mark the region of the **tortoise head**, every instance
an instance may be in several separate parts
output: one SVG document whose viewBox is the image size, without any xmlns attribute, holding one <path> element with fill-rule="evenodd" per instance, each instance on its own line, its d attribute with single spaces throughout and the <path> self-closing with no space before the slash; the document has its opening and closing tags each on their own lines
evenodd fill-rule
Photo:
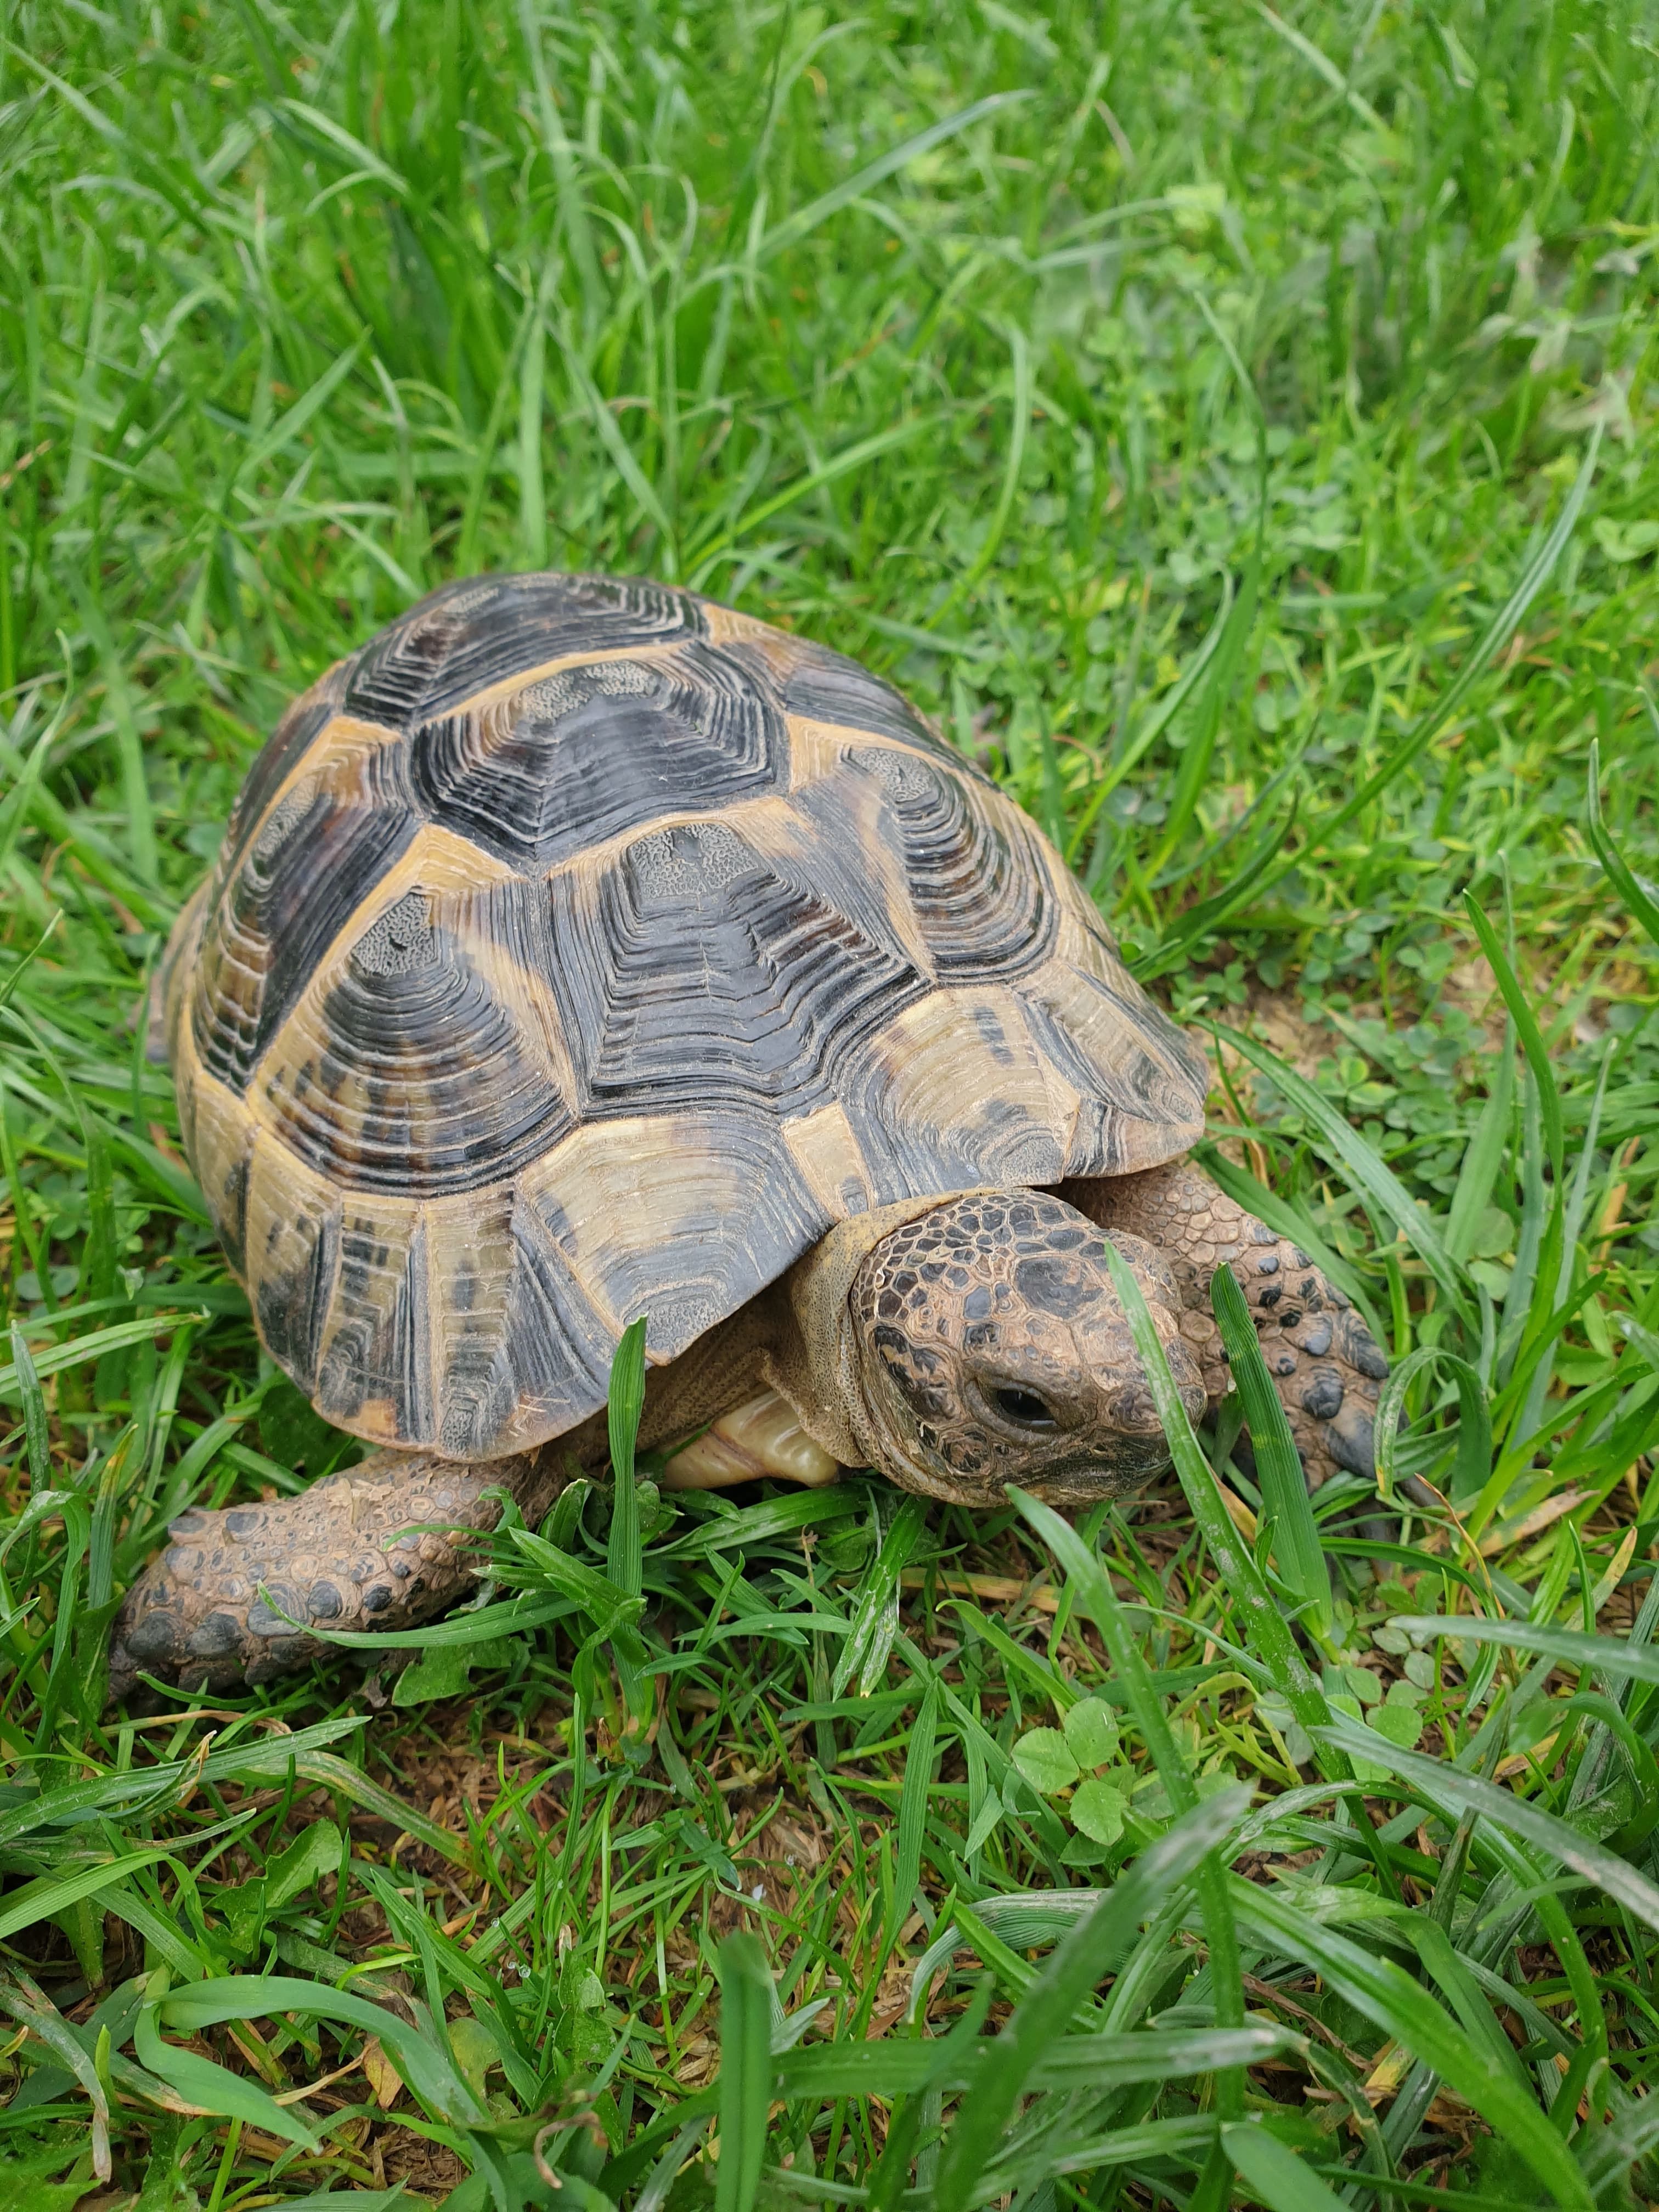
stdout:
<svg viewBox="0 0 1659 2212">
<path fill-rule="evenodd" d="M 845 1368 L 854 1395 L 854 1425 L 874 1465 L 902 1487 L 968 1505 L 1000 1505 L 1012 1482 L 1061 1505 L 1134 1492 L 1169 1464 L 1170 1451 L 1104 1253 L 1105 1233 L 1064 1201 L 1037 1191 L 975 1192 L 947 1200 L 893 1229 L 868 1251 L 848 1294 Z M 1179 1296 L 1169 1268 L 1148 1243 L 1114 1231 L 1110 1239 L 1136 1274 L 1189 1415 L 1201 1415 L 1206 1400 L 1197 1363 L 1178 1333 Z"/>
</svg>

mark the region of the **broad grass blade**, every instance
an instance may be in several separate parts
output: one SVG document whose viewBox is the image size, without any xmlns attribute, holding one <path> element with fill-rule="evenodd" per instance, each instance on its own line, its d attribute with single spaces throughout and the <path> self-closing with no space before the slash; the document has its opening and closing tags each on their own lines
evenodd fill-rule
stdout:
<svg viewBox="0 0 1659 2212">
<path fill-rule="evenodd" d="M 1221 2138 L 1223 2148 L 1248 2190 L 1271 2212 L 1349 2212 L 1346 2203 L 1322 2179 L 1312 2173 L 1291 2148 L 1259 2123 L 1224 2126 Z"/>
<path fill-rule="evenodd" d="M 432 2035 L 386 2008 L 349 1990 L 328 1988 L 313 1981 L 282 1976 L 249 1975 L 201 1982 L 161 1996 L 158 2008 L 165 2025 L 186 2033 L 234 2019 L 288 2014 L 343 2022 L 378 2037 L 410 2088 L 437 2113 L 454 2124 L 472 2125 L 486 2118 L 483 2109 Z"/>
<path fill-rule="evenodd" d="M 1437 1633 L 1450 1638 L 1493 1644 L 1538 1653 L 1577 1668 L 1594 1668 L 1612 1677 L 1659 1684 L 1659 1650 L 1650 1645 L 1525 1620 L 1401 1614 L 1391 1617 L 1390 1624 L 1421 1638 Z"/>
<path fill-rule="evenodd" d="M 608 1579 L 628 1596 L 639 1597 L 642 1585 L 642 1558 L 638 1496 L 635 1476 L 635 1447 L 645 1396 L 646 1319 L 642 1315 L 628 1326 L 613 1357 L 608 1397 L 609 1443 L 615 1483 L 606 1561 Z"/>
<path fill-rule="evenodd" d="M 1623 859 L 1606 827 L 1601 809 L 1599 740 L 1591 740 L 1588 775 L 1586 833 L 1601 866 L 1629 910 L 1656 945 L 1659 945 L 1659 902 Z"/>
<path fill-rule="evenodd" d="M 1300 1460 L 1286 1415 L 1266 1364 L 1244 1297 L 1230 1267 L 1218 1267 L 1211 1285 L 1211 1302 L 1227 1351 L 1232 1379 L 1242 1400 L 1267 1517 L 1281 1577 L 1300 1602 L 1304 1623 L 1322 1639 L 1329 1635 L 1333 1618 L 1330 1579 Z"/>
<path fill-rule="evenodd" d="M 982 2055 L 974 2089 L 959 2111 L 945 2150 L 934 2198 L 935 2212 L 963 2212 L 974 2201 L 981 2175 L 1038 2062 L 1066 2036 L 1078 2008 L 1132 1942 L 1139 1925 L 1182 1881 L 1189 1881 L 1244 1811 L 1249 1798 L 1243 1790 L 1229 1790 L 1194 1807 L 1137 1859 L 1133 1866 L 1056 1950 L 1005 2028 Z"/>
<path fill-rule="evenodd" d="M 1561 2205 L 1588 2209 L 1591 2201 L 1577 2161 L 1534 2102 L 1516 2087 L 1509 2073 L 1487 2057 L 1424 1989 L 1392 1960 L 1376 1957 L 1334 1929 L 1322 1925 L 1288 1898 L 1234 1876 L 1231 1886 L 1239 1923 L 1267 1948 L 1310 1966 L 1336 1992 L 1440 2075 L 1504 2136 Z"/>
<path fill-rule="evenodd" d="M 1465 893 L 1465 908 L 1504 999 L 1536 1084 L 1548 1150 L 1557 1188 L 1563 1178 L 1565 1145 L 1560 1098 L 1550 1060 L 1536 1021 L 1513 969 L 1490 921 L 1472 893 Z"/>
<path fill-rule="evenodd" d="M 1415 1792 L 1454 1820 L 1470 1811 L 1504 1828 L 1599 1887 L 1647 1926 L 1659 1933 L 1659 1889 L 1631 1865 L 1541 1807 L 1449 1764 L 1404 1750 L 1337 1714 L 1329 1732 L 1349 1752 L 1389 1769 L 1413 1785 Z"/>
<path fill-rule="evenodd" d="M 313 2152 L 319 2145 L 313 2130 L 294 2107 L 282 2106 L 253 2082 L 191 2051 L 166 2042 L 158 2029 L 155 2001 L 143 2006 L 134 2026 L 133 2049 L 140 2064 L 198 2111 L 241 2122 Z"/>
<path fill-rule="evenodd" d="M 721 1995 L 721 2060 L 720 2077 L 720 2158 L 716 2173 L 715 2212 L 752 2212 L 763 2162 L 772 2083 L 770 2039 L 774 1980 L 758 1938 L 744 1931 L 728 1936 L 720 1946 L 719 1960 Z"/>
</svg>

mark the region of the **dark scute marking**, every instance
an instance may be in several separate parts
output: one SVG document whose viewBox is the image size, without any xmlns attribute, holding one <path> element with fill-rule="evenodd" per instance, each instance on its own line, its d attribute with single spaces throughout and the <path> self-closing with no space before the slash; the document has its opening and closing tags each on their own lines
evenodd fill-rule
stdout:
<svg viewBox="0 0 1659 2212">
<path fill-rule="evenodd" d="M 264 1516 L 261 1511 L 249 1508 L 236 1508 L 228 1512 L 225 1516 L 223 1526 L 227 1532 L 240 1538 L 246 1537 L 257 1532 L 262 1527 Z"/>
<path fill-rule="evenodd" d="M 466 698 L 531 667 L 572 653 L 663 643 L 706 634 L 706 619 L 693 597 L 645 581 L 541 573 L 457 583 L 434 592 L 370 642 L 350 667 L 343 694 L 348 712 L 394 726 L 448 712 Z"/>
<path fill-rule="evenodd" d="M 417 1219 L 403 1253 L 387 1248 L 380 1225 L 348 1214 L 343 1225 L 338 1280 L 331 1318 L 331 1334 L 320 1359 L 313 1398 L 324 1417 L 344 1424 L 356 1415 L 367 1400 L 387 1401 L 399 1440 L 410 1444 L 428 1443 L 434 1437 L 425 1224 Z"/>
<path fill-rule="evenodd" d="M 511 1221 L 514 1256 L 505 1333 L 498 1350 L 490 1355 L 482 1343 L 469 1343 L 445 1378 L 446 1416 L 456 1410 L 471 1419 L 470 1451 L 483 1457 L 501 1448 L 493 1441 L 520 1403 L 534 1408 L 546 1435 L 558 1434 L 596 1409 L 605 1399 L 614 1340 L 600 1322 L 543 1218 L 521 1197 L 514 1203 Z"/>
<path fill-rule="evenodd" d="M 382 1583 L 372 1585 L 363 1592 L 362 1601 L 364 1613 L 373 1615 L 386 1610 L 393 1601 L 394 1591 L 390 1585 Z"/>
<path fill-rule="evenodd" d="M 246 1273 L 246 1218 L 252 1146 L 251 1132 L 245 1150 L 228 1170 L 217 1200 L 210 1205 L 216 1227 L 233 1271 L 240 1276 Z"/>
<path fill-rule="evenodd" d="M 693 640 L 654 662 L 610 661 L 558 672 L 485 710 L 423 723 L 410 736 L 411 771 L 415 789 L 435 817 L 526 873 L 538 874 L 597 842 L 684 808 L 709 809 L 774 788 L 787 744 L 782 717 L 775 702 L 716 649 Z"/>
<path fill-rule="evenodd" d="M 1099 1301 L 1103 1285 L 1073 1259 L 1044 1255 L 1020 1260 L 1013 1274 L 1016 1290 L 1027 1304 L 1066 1320 Z"/>
<path fill-rule="evenodd" d="M 271 1356 L 283 1366 L 301 1390 L 308 1394 L 313 1387 L 321 1337 L 338 1267 L 340 1229 L 337 1206 L 320 1218 L 310 1212 L 297 1215 L 294 1225 L 305 1242 L 306 1249 L 292 1267 L 283 1271 L 270 1269 L 268 1260 L 257 1282 L 256 1307 L 260 1336 Z"/>
<path fill-rule="evenodd" d="M 233 872 L 204 928 L 189 1003 L 193 1037 L 204 1069 L 240 1096 L 257 1062 L 294 1007 L 328 947 L 411 841 L 418 826 L 400 745 L 388 744 L 362 761 L 359 784 L 338 789 L 322 782 L 286 799 Z"/>
<path fill-rule="evenodd" d="M 1250 1241 L 1258 1245 L 1272 1244 L 1278 1241 L 1276 1232 L 1261 1221 L 1252 1220 L 1249 1224 L 1248 1232 Z"/>
<path fill-rule="evenodd" d="M 916 921 L 940 977 L 1006 981 L 1030 970 L 1050 957 L 1060 917 L 1036 835 L 1018 813 L 975 786 L 960 759 L 934 760 L 869 747 L 852 754 L 858 769 L 882 787 L 887 834 L 902 858 Z M 985 1038 L 994 1054 L 1009 1049 L 1000 1033 Z"/>
<path fill-rule="evenodd" d="M 1279 1272 L 1280 1260 L 1277 1254 L 1261 1255 L 1256 1263 L 1258 1274 L 1272 1275 Z"/>
<path fill-rule="evenodd" d="M 788 713 L 807 720 L 868 732 L 914 744 L 949 763 L 962 775 L 988 781 L 949 745 L 893 685 L 849 658 L 818 645 L 799 645 L 799 659 L 785 680 L 784 698 Z"/>
<path fill-rule="evenodd" d="M 252 763 L 239 793 L 228 827 L 219 866 L 228 872 L 236 866 L 250 837 L 264 833 L 271 801 L 310 746 L 338 710 L 337 699 L 343 684 L 345 667 L 332 669 L 316 690 L 293 702 Z"/>
<path fill-rule="evenodd" d="M 1295 1352 L 1288 1351 L 1281 1351 L 1274 1358 L 1274 1371 L 1282 1377 L 1288 1377 L 1297 1371 L 1298 1363 Z"/>
<path fill-rule="evenodd" d="M 1329 1351 L 1333 1339 L 1333 1325 L 1328 1317 L 1313 1323 L 1301 1340 L 1301 1346 L 1304 1352 L 1315 1357 L 1322 1357 Z"/>
<path fill-rule="evenodd" d="M 554 981 L 565 1015 L 564 1031 L 580 1063 L 583 1119 L 697 1107 L 763 1106 L 771 1115 L 809 1111 L 836 1098 L 839 1068 L 930 986 L 897 951 L 873 939 L 813 885 L 785 879 L 731 827 L 719 823 L 673 825 L 630 844 L 589 900 L 561 875 L 552 878 L 553 932 L 561 954 Z"/>
<path fill-rule="evenodd" d="M 1344 1389 L 1340 1376 L 1334 1369 L 1325 1368 L 1316 1370 L 1303 1389 L 1301 1398 L 1302 1407 L 1315 1419 L 1329 1420 L 1340 1410 L 1344 1396 Z"/>
<path fill-rule="evenodd" d="M 1277 1306 L 1282 1296 L 1282 1286 L 1276 1284 L 1270 1284 L 1258 1291 L 1255 1301 L 1258 1307 L 1269 1312 Z"/>
<path fill-rule="evenodd" d="M 307 1607 L 308 1617 L 313 1620 L 330 1620 L 338 1618 L 343 1611 L 343 1601 L 340 1593 L 332 1583 L 319 1579 L 313 1583 L 307 1595 Z"/>
<path fill-rule="evenodd" d="M 508 1177 L 542 1156 L 574 1126 L 574 1117 L 457 933 L 440 915 L 417 926 L 414 915 L 425 901 L 412 892 L 364 933 L 325 1000 L 323 1024 L 327 1045 L 316 1068 L 273 1068 L 266 1090 L 277 1132 L 296 1153 L 320 1173 L 349 1188 L 423 1196 L 472 1190 Z M 539 888 L 516 880 L 474 894 L 470 903 L 480 934 L 527 971 L 545 974 L 554 963 L 545 900 Z"/>
</svg>

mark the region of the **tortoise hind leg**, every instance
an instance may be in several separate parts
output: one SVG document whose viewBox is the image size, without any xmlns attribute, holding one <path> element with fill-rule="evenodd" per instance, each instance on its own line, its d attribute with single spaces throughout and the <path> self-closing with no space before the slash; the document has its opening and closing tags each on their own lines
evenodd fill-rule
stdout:
<svg viewBox="0 0 1659 2212">
<path fill-rule="evenodd" d="M 1182 1333 L 1200 1358 L 1212 1405 L 1231 1387 L 1208 1297 L 1215 1267 L 1228 1264 L 1243 1292 L 1311 1486 L 1316 1487 L 1340 1468 L 1369 1479 L 1374 1477 L 1373 1418 L 1389 1361 L 1349 1301 L 1296 1246 L 1248 1212 L 1200 1170 L 1182 1161 L 1133 1176 L 1066 1182 L 1060 1195 L 1102 1226 L 1133 1231 L 1158 1247 L 1174 1271 L 1182 1296 Z"/>
<path fill-rule="evenodd" d="M 190 1510 L 171 1523 L 168 1545 L 127 1592 L 111 1635 L 109 1696 L 124 1700 L 143 1674 L 189 1689 L 224 1690 L 305 1666 L 328 1649 L 307 1629 L 397 1632 L 441 1614 L 467 1594 L 477 1577 L 463 1539 L 494 1528 L 499 1507 L 483 1493 L 501 1487 L 514 1495 L 527 1521 L 538 1519 L 561 1485 L 549 1452 L 488 1462 L 455 1462 L 427 1454 L 382 1451 L 291 1498 L 212 1511 Z"/>
</svg>

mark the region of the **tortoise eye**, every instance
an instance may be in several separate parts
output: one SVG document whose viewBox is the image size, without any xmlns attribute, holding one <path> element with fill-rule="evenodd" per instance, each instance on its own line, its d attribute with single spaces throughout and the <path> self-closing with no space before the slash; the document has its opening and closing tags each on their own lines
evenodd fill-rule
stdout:
<svg viewBox="0 0 1659 2212">
<path fill-rule="evenodd" d="M 1015 1425 L 1033 1430 L 1050 1430 L 1057 1425 L 1054 1415 L 1046 1401 L 1035 1392 L 1014 1385 L 1000 1385 L 992 1389 L 989 1394 L 994 1408 L 1002 1418 Z"/>
</svg>

